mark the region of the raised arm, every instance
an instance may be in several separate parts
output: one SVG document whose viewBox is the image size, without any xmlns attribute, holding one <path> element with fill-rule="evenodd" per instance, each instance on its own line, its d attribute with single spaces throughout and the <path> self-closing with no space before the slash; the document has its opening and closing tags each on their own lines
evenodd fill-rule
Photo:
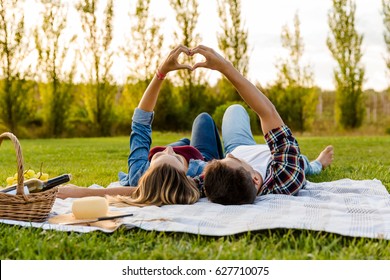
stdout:
<svg viewBox="0 0 390 280">
<path fill-rule="evenodd" d="M 158 97 L 163 80 L 166 74 L 172 71 L 180 69 L 187 69 L 192 70 L 191 66 L 178 63 L 178 56 L 182 53 L 191 54 L 188 48 L 183 46 L 179 46 L 170 52 L 170 53 L 161 64 L 156 74 L 145 91 L 139 103 L 138 108 L 135 109 L 132 119 L 132 129 L 130 137 L 130 153 L 128 159 L 128 173 L 119 172 L 119 178 L 121 185 L 126 186 L 130 185 L 137 186 L 139 179 L 145 172 L 149 168 L 150 164 L 148 160 L 148 156 L 152 140 L 152 123 L 154 115 L 154 110 Z"/>
<path fill-rule="evenodd" d="M 191 54 L 199 53 L 205 57 L 206 61 L 198 63 L 193 66 L 193 70 L 200 67 L 216 70 L 223 74 L 232 84 L 246 103 L 256 112 L 260 119 L 262 129 L 264 134 L 275 128 L 282 126 L 284 123 L 274 106 L 268 98 L 255 86 L 250 82 L 228 61 L 211 48 L 201 45 L 192 50 L 191 49 Z"/>
<path fill-rule="evenodd" d="M 172 71 L 181 69 L 185 69 L 192 70 L 192 67 L 188 65 L 178 63 L 177 59 L 180 54 L 183 53 L 190 55 L 190 50 L 186 47 L 180 45 L 170 52 L 168 56 L 160 66 L 157 71 L 157 75 L 155 75 L 151 82 L 144 93 L 139 103 L 138 108 L 148 112 L 152 112 L 156 104 L 163 80 L 166 74 Z"/>
</svg>

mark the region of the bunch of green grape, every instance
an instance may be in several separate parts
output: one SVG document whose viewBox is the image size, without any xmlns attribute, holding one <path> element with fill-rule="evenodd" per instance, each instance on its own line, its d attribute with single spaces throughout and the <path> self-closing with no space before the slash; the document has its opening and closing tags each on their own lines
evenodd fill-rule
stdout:
<svg viewBox="0 0 390 280">
<path fill-rule="evenodd" d="M 24 171 L 24 180 L 33 179 L 31 178 L 36 178 L 41 180 L 44 181 L 48 180 L 49 176 L 48 173 L 39 172 L 35 173 L 35 171 L 31 169 L 27 169 L 29 170 Z M 7 187 L 12 185 L 17 184 L 18 173 L 15 173 L 14 176 L 9 177 L 6 179 L 7 185 Z"/>
</svg>

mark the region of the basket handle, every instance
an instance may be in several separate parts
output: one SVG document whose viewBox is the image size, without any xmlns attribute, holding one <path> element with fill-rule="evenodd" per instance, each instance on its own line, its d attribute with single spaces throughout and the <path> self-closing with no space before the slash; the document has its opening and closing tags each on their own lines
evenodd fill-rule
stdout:
<svg viewBox="0 0 390 280">
<path fill-rule="evenodd" d="M 21 147 L 19 142 L 16 136 L 13 134 L 9 132 L 5 132 L 0 135 L 0 146 L 1 144 L 3 139 L 9 138 L 12 142 L 13 142 L 17 158 L 17 172 L 18 176 L 17 181 L 17 190 L 16 194 L 19 195 L 24 195 L 24 174 L 23 161 L 23 157 Z"/>
</svg>

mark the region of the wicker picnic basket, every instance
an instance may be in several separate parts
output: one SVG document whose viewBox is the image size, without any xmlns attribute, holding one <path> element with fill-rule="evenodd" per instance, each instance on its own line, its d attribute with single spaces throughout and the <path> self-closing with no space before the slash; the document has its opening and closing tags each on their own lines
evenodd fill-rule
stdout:
<svg viewBox="0 0 390 280">
<path fill-rule="evenodd" d="M 34 222 L 42 222 L 46 220 L 53 206 L 58 188 L 56 187 L 43 192 L 27 194 L 24 193 L 24 174 L 22 150 L 19 142 L 15 135 L 8 132 L 0 134 L 0 146 L 4 138 L 5 139 L 9 138 L 13 143 L 16 152 L 17 166 L 17 172 L 18 176 L 17 181 L 17 189 L 16 194 L 0 193 L 0 219 L 7 219 Z"/>
</svg>

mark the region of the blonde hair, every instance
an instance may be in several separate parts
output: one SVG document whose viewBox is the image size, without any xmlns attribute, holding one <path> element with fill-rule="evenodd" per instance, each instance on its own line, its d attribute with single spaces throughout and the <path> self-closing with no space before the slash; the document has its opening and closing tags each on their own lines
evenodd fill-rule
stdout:
<svg viewBox="0 0 390 280">
<path fill-rule="evenodd" d="M 190 178 L 186 176 L 185 172 L 178 169 L 168 164 L 165 163 L 160 165 L 151 167 L 148 169 L 140 179 L 135 191 L 133 192 L 131 196 L 109 196 L 108 199 L 111 205 L 122 207 L 125 207 L 130 205 L 139 206 L 143 206 L 154 205 L 158 206 L 172 204 L 194 204 L 200 197 L 200 193 L 196 186 L 195 182 Z"/>
</svg>

